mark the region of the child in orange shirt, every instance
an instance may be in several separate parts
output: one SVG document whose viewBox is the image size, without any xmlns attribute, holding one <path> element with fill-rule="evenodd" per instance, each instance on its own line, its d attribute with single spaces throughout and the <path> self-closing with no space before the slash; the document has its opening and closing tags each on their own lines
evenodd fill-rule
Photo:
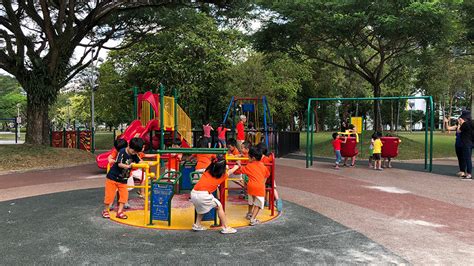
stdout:
<svg viewBox="0 0 474 266">
<path fill-rule="evenodd" d="M 227 234 L 237 233 L 235 229 L 228 226 L 226 217 L 222 205 L 219 200 L 214 197 L 213 193 L 217 190 L 218 186 L 224 182 L 228 176 L 228 173 L 231 174 L 238 169 L 238 165 L 236 165 L 226 174 L 226 162 L 224 158 L 214 158 L 200 179 L 191 192 L 191 201 L 195 207 L 197 214 L 196 220 L 192 227 L 194 231 L 202 231 L 207 229 L 200 224 L 204 214 L 208 212 L 213 208 L 217 208 L 217 212 L 223 228 L 220 233 Z"/>
<path fill-rule="evenodd" d="M 103 218 L 110 218 L 109 207 L 113 201 L 117 190 L 119 191 L 119 205 L 116 218 L 127 219 L 127 215 L 123 211 L 124 205 L 128 200 L 127 180 L 130 176 L 130 170 L 132 167 L 132 162 L 136 163 L 140 163 L 141 161 L 137 155 L 143 149 L 143 140 L 139 138 L 133 138 L 127 147 L 119 151 L 116 161 L 111 168 L 106 177 L 105 188 L 104 209 L 102 213 Z"/>
<path fill-rule="evenodd" d="M 270 177 L 270 173 L 267 167 L 260 161 L 262 157 L 262 151 L 255 147 L 251 147 L 249 151 L 249 155 L 250 159 L 247 165 L 241 167 L 241 172 L 249 177 L 247 187 L 249 210 L 247 214 L 246 218 L 250 220 L 251 227 L 260 223 L 256 218 L 260 210 L 264 208 L 265 186 L 266 178 Z"/>
<path fill-rule="evenodd" d="M 268 156 L 268 150 L 265 144 L 263 143 L 259 143 L 256 147 L 262 151 L 262 157 L 261 162 L 263 162 L 265 164 L 272 164 L 273 162 L 273 157 Z M 275 205 L 277 209 L 278 212 L 281 212 L 283 207 L 283 204 L 282 199 L 279 198 L 279 195 L 277 189 L 276 181 L 274 179 L 274 193 Z"/>
<path fill-rule="evenodd" d="M 249 150 L 251 146 L 251 143 L 247 141 L 246 141 L 242 143 L 241 148 L 241 156 L 244 157 L 248 158 Z"/>
<path fill-rule="evenodd" d="M 232 138 L 227 141 L 228 154 L 236 156 L 240 156 L 240 153 L 238 149 L 237 148 L 237 141 L 234 139 Z"/>
</svg>

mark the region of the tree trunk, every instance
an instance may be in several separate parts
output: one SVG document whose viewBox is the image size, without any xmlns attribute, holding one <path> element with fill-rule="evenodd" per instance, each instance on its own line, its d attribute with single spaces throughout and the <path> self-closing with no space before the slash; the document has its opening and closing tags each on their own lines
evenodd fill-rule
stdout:
<svg viewBox="0 0 474 266">
<path fill-rule="evenodd" d="M 53 86 L 51 82 L 50 83 L 51 78 L 47 77 L 39 78 L 42 76 L 32 74 L 28 76 L 20 78 L 17 77 L 23 87 L 27 93 L 27 125 L 25 142 L 28 144 L 39 145 L 49 145 L 50 139 L 49 132 L 50 128 L 49 113 L 49 108 L 51 104 L 55 102 L 59 89 L 58 87 Z"/>
<path fill-rule="evenodd" d="M 49 105 L 47 101 L 38 101 L 28 94 L 27 97 L 27 119 L 26 142 L 27 144 L 40 145 L 49 145 Z"/>
<path fill-rule="evenodd" d="M 380 106 L 380 100 L 374 100 L 374 127 L 376 131 L 381 132 L 383 131 L 382 128 L 381 109 Z M 380 84 L 373 84 L 373 89 L 374 97 L 380 97 L 381 95 L 381 89 Z"/>
</svg>

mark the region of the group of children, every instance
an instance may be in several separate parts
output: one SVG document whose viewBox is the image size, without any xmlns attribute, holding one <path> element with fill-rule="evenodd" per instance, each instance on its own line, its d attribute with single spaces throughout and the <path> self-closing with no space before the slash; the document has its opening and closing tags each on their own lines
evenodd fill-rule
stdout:
<svg viewBox="0 0 474 266">
<path fill-rule="evenodd" d="M 247 190 L 249 208 L 246 217 L 252 226 L 260 223 L 257 217 L 260 210 L 264 208 L 265 198 L 266 180 L 271 174 L 265 163 L 271 163 L 271 157 L 267 156 L 267 149 L 263 143 L 253 147 L 249 142 L 243 142 L 239 150 L 235 139 L 230 139 L 227 143 L 228 153 L 238 157 L 248 157 L 248 163 L 244 165 L 239 161 L 229 170 L 225 158 L 211 154 L 199 154 L 193 155 L 197 162 L 195 171 L 203 173 L 191 192 L 190 199 L 196 209 L 197 217 L 193 227 L 193 231 L 201 231 L 206 229 L 201 225 L 202 216 L 213 208 L 217 208 L 217 212 L 222 224 L 221 233 L 227 234 L 237 232 L 228 225 L 222 205 L 222 203 L 212 195 L 228 176 L 240 177 L 238 183 Z M 132 170 L 132 163 L 142 163 L 144 144 L 143 138 L 134 138 L 128 143 L 120 138 L 114 142 L 115 149 L 109 157 L 110 169 L 106 176 L 103 218 L 110 218 L 110 209 L 118 191 L 118 208 L 116 217 L 120 219 L 127 219 L 124 209 L 128 201 L 128 191 L 127 184 L 133 186 L 136 179 L 143 184 L 144 180 L 142 172 L 138 170 Z M 169 159 L 166 171 L 170 172 L 179 170 L 178 163 L 183 154 L 176 154 L 171 157 L 178 157 L 179 160 Z M 181 143 L 180 139 L 175 139 L 172 144 L 172 148 L 181 148 Z M 275 199 L 277 203 L 277 208 L 281 211 L 282 204 L 275 190 Z M 208 147 L 208 141 L 201 139 L 198 147 Z M 244 174 L 249 180 L 243 179 Z"/>
<path fill-rule="evenodd" d="M 371 137 L 369 149 L 369 168 L 373 168 L 374 170 L 383 171 L 382 166 L 382 150 L 383 144 L 380 138 L 382 137 L 382 133 L 378 132 L 374 132 Z M 334 168 L 338 170 L 340 165 L 342 161 L 341 148 L 342 144 L 347 142 L 347 136 L 344 137 L 344 139 L 337 133 L 333 133 L 333 139 L 332 143 L 335 154 L 336 159 Z M 392 168 L 391 162 L 391 158 L 384 158 L 383 165 L 389 168 Z M 352 159 L 351 167 L 355 167 L 355 155 Z M 346 162 L 348 158 L 345 158 L 343 166 L 346 166 Z M 385 164 L 386 160 L 388 161 L 388 165 Z"/>
</svg>

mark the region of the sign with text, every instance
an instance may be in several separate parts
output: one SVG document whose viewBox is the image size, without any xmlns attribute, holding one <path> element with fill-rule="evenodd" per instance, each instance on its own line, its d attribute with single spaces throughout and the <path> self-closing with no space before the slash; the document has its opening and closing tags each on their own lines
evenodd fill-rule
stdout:
<svg viewBox="0 0 474 266">
<path fill-rule="evenodd" d="M 152 218 L 154 220 L 169 221 L 170 217 L 170 213 L 171 201 L 174 192 L 174 188 L 172 184 L 166 184 L 152 183 L 152 202 L 151 206 Z"/>
</svg>

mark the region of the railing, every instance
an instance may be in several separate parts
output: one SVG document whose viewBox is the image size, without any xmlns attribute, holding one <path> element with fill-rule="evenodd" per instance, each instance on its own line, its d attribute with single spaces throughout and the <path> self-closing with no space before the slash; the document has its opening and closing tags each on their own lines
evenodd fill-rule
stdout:
<svg viewBox="0 0 474 266">
<path fill-rule="evenodd" d="M 164 96 L 164 104 L 163 108 L 164 112 L 164 122 L 163 120 L 164 126 L 165 128 L 169 128 L 172 130 L 174 130 L 174 103 L 175 105 L 174 97 Z"/>
<path fill-rule="evenodd" d="M 189 142 L 187 143 L 191 143 L 193 134 L 192 129 L 192 124 L 191 120 L 185 111 L 178 105 L 177 107 L 178 127 L 178 131 L 181 135 L 183 137 Z"/>
</svg>

